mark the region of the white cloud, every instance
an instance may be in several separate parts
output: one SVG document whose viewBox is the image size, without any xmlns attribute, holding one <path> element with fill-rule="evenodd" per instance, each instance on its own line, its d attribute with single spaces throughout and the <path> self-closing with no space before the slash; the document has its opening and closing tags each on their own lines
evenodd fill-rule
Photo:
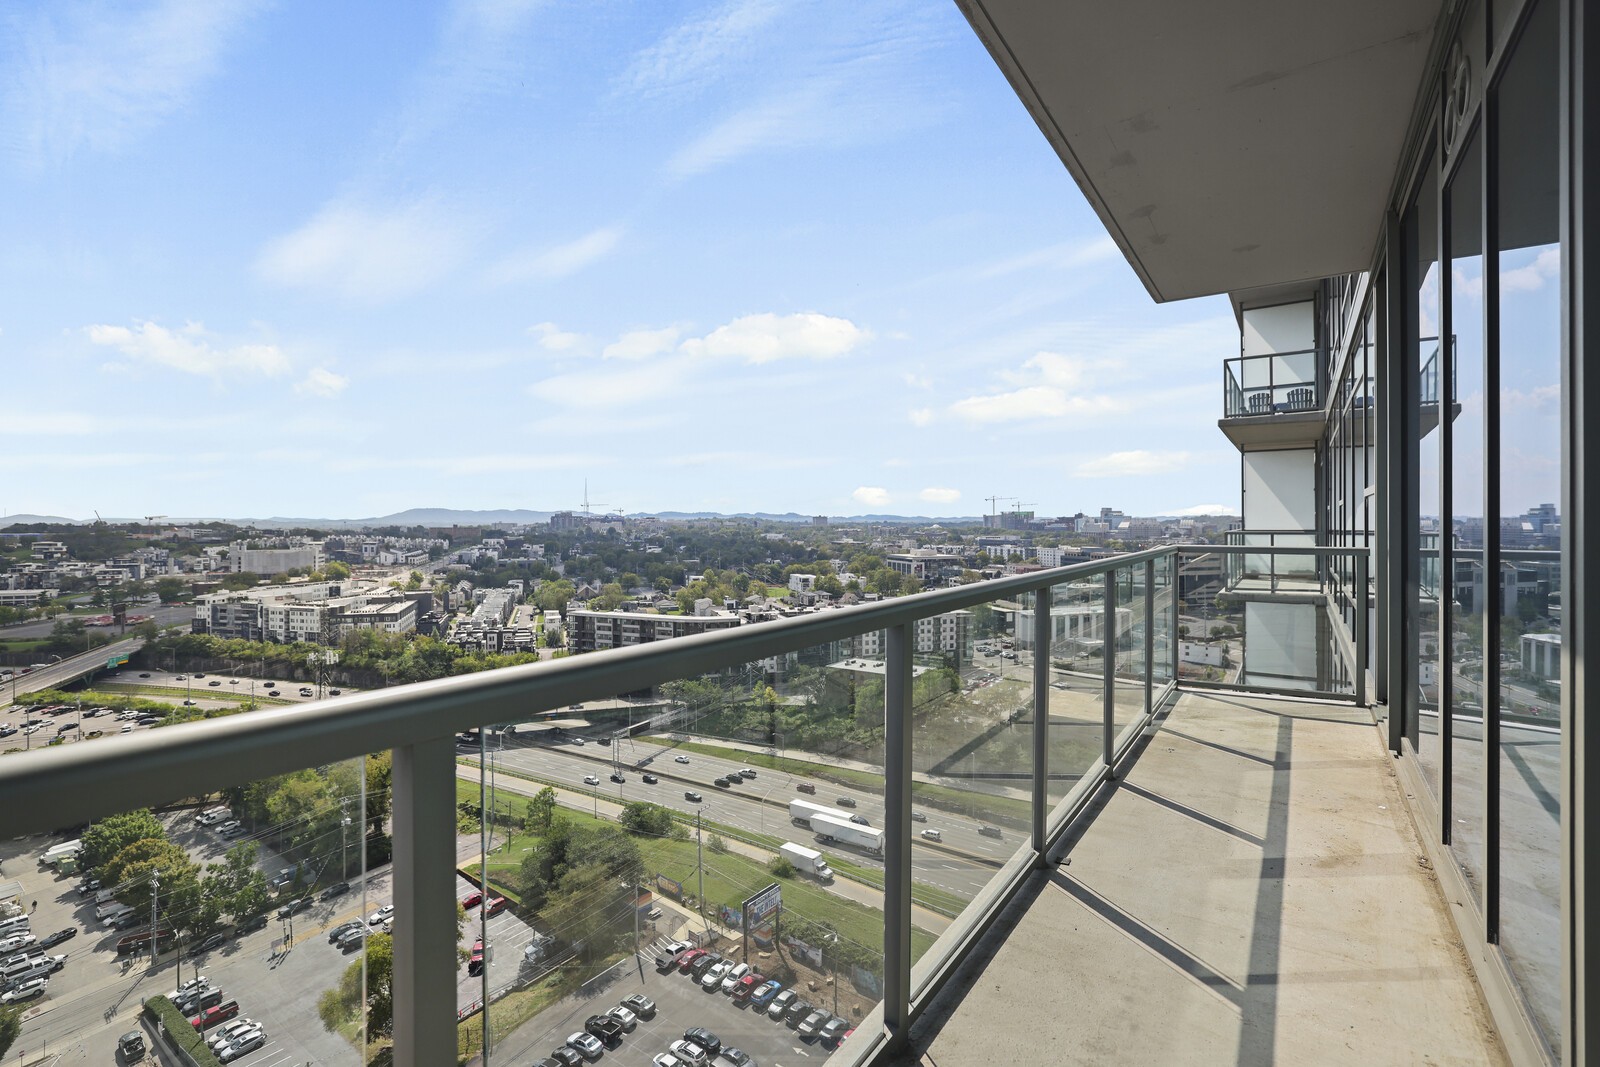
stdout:
<svg viewBox="0 0 1600 1067">
<path fill-rule="evenodd" d="M 529 385 L 528 392 L 534 397 L 549 404 L 578 409 L 608 409 L 664 402 L 665 398 L 678 394 L 693 378 L 691 363 L 686 357 L 677 356 L 672 358 L 637 362 L 621 373 L 613 365 L 600 370 L 582 370 L 554 375 Z"/>
<path fill-rule="evenodd" d="M 276 345 L 248 344 L 231 347 L 216 347 L 209 342 L 202 323 L 190 323 L 175 332 L 151 322 L 139 322 L 132 328 L 108 325 L 91 325 L 84 330 L 92 344 L 113 348 L 133 362 L 161 366 L 187 373 L 217 379 L 239 375 L 279 376 L 291 370 L 289 360 Z"/>
<path fill-rule="evenodd" d="M 877 507 L 887 505 L 890 499 L 890 495 L 885 487 L 861 486 L 852 491 L 852 498 L 860 504 Z"/>
<path fill-rule="evenodd" d="M 91 434 L 99 430 L 105 431 L 114 429 L 84 412 L 44 412 L 13 408 L 0 421 L 0 434 L 35 436 L 77 436 Z"/>
<path fill-rule="evenodd" d="M 966 421 L 980 423 L 1018 422 L 1052 418 L 1099 416 L 1122 410 L 1124 404 L 1109 395 L 1083 393 L 1089 365 L 1084 359 L 1042 350 L 1024 362 L 1018 370 L 1001 372 L 1002 380 L 1020 387 L 1009 391 L 973 395 L 950 404 L 950 413 Z"/>
<path fill-rule="evenodd" d="M 1190 453 L 1182 451 L 1166 451 L 1132 450 L 1113 453 L 1080 463 L 1076 470 L 1076 476 L 1090 478 L 1113 477 L 1133 477 L 1169 473 L 1182 469 L 1189 461 Z"/>
<path fill-rule="evenodd" d="M 348 378 L 321 367 L 311 368 L 304 379 L 293 386 L 297 393 L 329 398 L 336 396 L 350 384 Z"/>
<path fill-rule="evenodd" d="M 932 380 L 929 376 L 913 372 L 902 372 L 901 378 L 908 387 L 921 390 L 927 390 L 932 388 Z"/>
<path fill-rule="evenodd" d="M 1519 267 L 1502 270 L 1499 279 L 1502 292 L 1534 291 L 1542 287 L 1546 281 L 1558 278 L 1560 271 L 1560 248 L 1544 248 L 1532 261 Z"/>
<path fill-rule="evenodd" d="M 528 333 L 537 338 L 541 347 L 549 351 L 560 352 L 568 351 L 578 346 L 583 340 L 582 336 L 576 333 L 563 331 L 553 322 L 542 322 L 529 328 Z"/>
<path fill-rule="evenodd" d="M 935 414 L 931 408 L 923 407 L 924 408 L 912 409 L 908 414 L 908 419 L 915 426 L 920 427 L 924 427 L 932 423 Z"/>
<path fill-rule="evenodd" d="M 450 126 L 467 107 L 477 101 L 514 91 L 528 79 L 533 68 L 529 58 L 536 26 L 534 17 L 544 0 L 455 0 L 444 7 L 436 50 L 422 68 L 411 95 L 398 119 L 398 127 L 388 140 L 400 147 L 419 144 L 431 135 Z"/>
<path fill-rule="evenodd" d="M 264 279 L 280 285 L 332 293 L 353 302 L 380 303 L 421 291 L 449 274 L 464 256 L 471 242 L 465 227 L 430 201 L 418 201 L 384 210 L 353 204 L 329 204 L 302 227 L 269 243 L 258 256 L 256 270 Z"/>
<path fill-rule="evenodd" d="M 657 330 L 644 330 L 632 331 L 622 334 L 617 341 L 602 349 L 602 358 L 632 360 L 642 359 L 671 350 L 677 342 L 680 332 L 675 326 Z"/>
<path fill-rule="evenodd" d="M 929 487 L 921 490 L 919 496 L 923 501 L 942 504 L 951 504 L 960 500 L 962 493 L 957 489 L 945 487 Z"/>
<path fill-rule="evenodd" d="M 693 355 L 744 359 L 747 363 L 758 364 L 789 358 L 829 359 L 843 356 L 868 341 L 873 334 L 846 319 L 811 313 L 783 315 L 761 313 L 742 317 L 720 327 L 703 338 L 690 338 L 681 346 L 684 351 Z"/>
<path fill-rule="evenodd" d="M 0 139 L 15 146 L 31 166 L 63 161 L 81 147 L 96 151 L 113 151 L 137 138 L 186 105 L 203 82 L 217 72 L 221 56 L 244 22 L 263 5 L 255 0 L 208 0 L 199 4 L 183 0 L 162 0 L 142 5 L 39 4 L 31 17 L 7 21 L 7 32 L 12 40 L 7 85 L 0 103 Z"/>
<path fill-rule="evenodd" d="M 507 256 L 489 268 L 488 277 L 495 284 L 511 284 L 564 278 L 576 273 L 597 262 L 612 252 L 625 234 L 625 227 L 614 225 L 596 229 L 567 243 L 530 250 Z"/>
<path fill-rule="evenodd" d="M 1110 236 L 1103 234 L 1082 243 L 1053 245 L 1008 259 L 991 263 L 977 269 L 974 273 L 977 278 L 985 279 L 999 277 L 1025 271 L 1031 273 L 1046 270 L 1070 269 L 1097 263 L 1117 257 L 1119 250 L 1115 242 Z"/>
<path fill-rule="evenodd" d="M 657 43 L 639 52 L 620 79 L 619 90 L 648 97 L 667 95 L 691 96 L 716 80 L 720 69 L 729 59 L 747 51 L 759 30 L 784 10 L 782 5 L 772 0 L 736 0 L 711 15 L 689 21 L 675 27 Z"/>
<path fill-rule="evenodd" d="M 1239 514 L 1237 507 L 1233 505 L 1217 504 L 1199 504 L 1161 513 L 1177 517 L 1192 517 L 1222 515 L 1230 516 Z"/>
</svg>

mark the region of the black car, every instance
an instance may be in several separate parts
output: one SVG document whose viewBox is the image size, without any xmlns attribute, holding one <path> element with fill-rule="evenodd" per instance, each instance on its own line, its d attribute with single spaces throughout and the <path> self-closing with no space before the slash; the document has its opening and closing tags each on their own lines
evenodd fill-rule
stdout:
<svg viewBox="0 0 1600 1067">
<path fill-rule="evenodd" d="M 626 782 L 625 776 L 617 772 L 613 772 L 608 776 L 610 781 L 621 784 Z"/>
<path fill-rule="evenodd" d="M 364 928 L 364 922 L 358 919 L 345 922 L 330 930 L 327 939 L 329 944 L 335 944 L 347 933 L 351 930 Z"/>
<path fill-rule="evenodd" d="M 560 1065 L 560 1067 L 580 1067 L 584 1062 L 583 1058 L 570 1048 L 563 1046 L 554 1049 L 548 1058 L 548 1060 Z"/>
<path fill-rule="evenodd" d="M 48 948 L 69 940 L 76 936 L 78 932 L 77 928 L 66 928 L 50 934 L 39 941 L 39 947 Z"/>
<path fill-rule="evenodd" d="M 196 955 L 210 951 L 220 947 L 227 942 L 226 934 L 214 933 L 198 943 L 192 951 L 192 954 Z"/>
<path fill-rule="evenodd" d="M 980 835 L 996 838 L 1002 838 L 1002 831 L 997 827 L 989 825 L 980 825 L 979 830 Z"/>
<path fill-rule="evenodd" d="M 333 899 L 350 893 L 352 888 L 348 882 L 340 882 L 323 890 L 319 896 L 320 900 L 325 901 Z"/>
<path fill-rule="evenodd" d="M 806 1000 L 797 998 L 783 1014 L 783 1023 L 792 1028 L 797 1026 L 799 1022 L 816 1009 Z"/>
<path fill-rule="evenodd" d="M 857 802 L 854 798 L 847 796 L 839 796 L 835 802 L 841 807 L 848 808 L 853 808 L 857 806 Z"/>
<path fill-rule="evenodd" d="M 685 791 L 684 796 L 686 800 L 697 803 L 702 801 L 702 796 L 699 792 L 692 791 Z"/>
<path fill-rule="evenodd" d="M 730 784 L 728 779 L 724 777 L 719 777 L 714 780 L 714 786 L 721 788 L 727 788 Z"/>
<path fill-rule="evenodd" d="M 589 1016 L 585 1023 L 585 1030 L 607 1045 L 612 1046 L 621 1041 L 624 1031 L 622 1023 L 611 1015 L 602 1015 Z"/>
<path fill-rule="evenodd" d="M 240 921 L 237 925 L 237 930 L 242 933 L 261 929 L 266 927 L 268 923 L 267 915 L 264 913 L 248 917 Z"/>
<path fill-rule="evenodd" d="M 695 982 L 699 982 L 710 968 L 724 961 L 718 953 L 709 953 L 695 962 L 690 968 L 689 973 Z"/>
<path fill-rule="evenodd" d="M 313 906 L 310 897 L 304 897 L 286 904 L 278 909 L 277 916 L 280 920 L 308 910 Z"/>
<path fill-rule="evenodd" d="M 721 1039 L 714 1033 L 703 1027 L 695 1027 L 684 1031 L 684 1039 L 693 1042 L 706 1050 L 709 1056 L 714 1057 L 719 1053 L 722 1047 Z"/>
<path fill-rule="evenodd" d="M 861 825 L 870 825 L 869 819 L 859 814 L 852 814 L 848 817 L 850 822 Z"/>
<path fill-rule="evenodd" d="M 643 783 L 648 784 L 656 784 L 659 780 L 656 775 L 649 773 L 644 773 L 642 776 Z"/>
</svg>

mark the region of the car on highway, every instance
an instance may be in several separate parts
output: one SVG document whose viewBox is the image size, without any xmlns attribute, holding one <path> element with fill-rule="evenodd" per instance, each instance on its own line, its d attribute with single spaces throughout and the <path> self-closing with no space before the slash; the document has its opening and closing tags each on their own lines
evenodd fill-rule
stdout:
<svg viewBox="0 0 1600 1067">
<path fill-rule="evenodd" d="M 722 1041 L 716 1034 L 703 1027 L 693 1027 L 685 1031 L 683 1039 L 690 1041 L 704 1049 L 710 1056 L 715 1057 L 722 1048 Z"/>
<path fill-rule="evenodd" d="M 919 822 L 928 822 L 926 814 L 920 811 L 913 810 L 911 814 L 912 821 Z"/>
<path fill-rule="evenodd" d="M 221 681 L 217 679 L 214 679 L 208 682 L 208 686 L 215 687 L 220 687 Z"/>
<path fill-rule="evenodd" d="M 657 1010 L 655 1002 L 642 994 L 632 994 L 622 1000 L 621 1005 L 640 1018 L 648 1020 L 655 1017 Z"/>
<path fill-rule="evenodd" d="M 45 994 L 49 979 L 41 976 L 18 983 L 0 995 L 0 1003 L 9 1004 L 17 1003 Z"/>
<path fill-rule="evenodd" d="M 176 681 L 185 681 L 187 680 L 186 676 L 182 675 L 176 675 L 175 678 Z"/>
<path fill-rule="evenodd" d="M 724 777 L 719 777 L 714 780 L 714 786 L 721 788 L 728 788 L 730 784 L 729 778 Z"/>
<path fill-rule="evenodd" d="M 942 841 L 942 833 L 940 829 L 934 828 L 925 828 L 920 833 L 923 838 L 933 841 Z"/>
<path fill-rule="evenodd" d="M 39 941 L 39 947 L 48 948 L 74 938 L 78 933 L 77 927 L 69 927 L 50 934 Z"/>
<path fill-rule="evenodd" d="M 314 695 L 313 690 L 308 687 L 303 687 L 298 690 L 298 695 L 302 697 L 310 697 Z"/>
<path fill-rule="evenodd" d="M 754 769 L 746 767 L 747 768 L 740 768 L 736 773 L 744 779 L 754 779 L 758 777 L 757 773 Z"/>
<path fill-rule="evenodd" d="M 590 774 L 584 776 L 583 780 L 584 784 L 599 786 L 600 780 L 597 775 Z"/>
<path fill-rule="evenodd" d="M 870 825 L 869 820 L 864 816 L 857 814 L 852 814 L 848 817 L 850 822 L 860 825 Z"/>
<path fill-rule="evenodd" d="M 611 782 L 622 784 L 626 782 L 625 776 L 619 772 L 612 772 L 608 777 Z"/>
<path fill-rule="evenodd" d="M 376 926 L 388 919 L 394 914 L 395 906 L 391 903 L 383 906 L 369 916 L 367 920 L 369 926 Z"/>
<path fill-rule="evenodd" d="M 679 754 L 674 757 L 674 762 L 681 764 L 687 764 L 691 761 L 688 756 Z"/>
<path fill-rule="evenodd" d="M 655 775 L 651 773 L 644 773 L 642 776 L 642 782 L 646 784 L 656 784 L 659 782 L 659 778 Z"/>
<path fill-rule="evenodd" d="M 703 800 L 702 795 L 698 792 L 690 790 L 685 790 L 684 795 L 685 799 L 691 802 L 699 803 Z"/>
<path fill-rule="evenodd" d="M 854 808 L 858 805 L 856 801 L 853 797 L 841 795 L 835 801 L 840 807 L 849 808 Z"/>
<path fill-rule="evenodd" d="M 147 678 L 151 677 L 150 672 L 141 672 L 138 676 L 141 678 Z"/>
<path fill-rule="evenodd" d="M 990 825 L 980 825 L 978 832 L 984 836 L 995 838 L 1003 838 L 1002 831 L 997 827 Z"/>
<path fill-rule="evenodd" d="M 337 696 L 342 695 L 342 690 L 339 688 L 330 688 L 328 692 L 330 696 Z"/>
<path fill-rule="evenodd" d="M 600 1041 L 590 1033 L 580 1031 L 569 1036 L 566 1043 L 569 1048 L 576 1052 L 589 1062 L 597 1061 L 603 1053 L 604 1049 Z"/>
</svg>

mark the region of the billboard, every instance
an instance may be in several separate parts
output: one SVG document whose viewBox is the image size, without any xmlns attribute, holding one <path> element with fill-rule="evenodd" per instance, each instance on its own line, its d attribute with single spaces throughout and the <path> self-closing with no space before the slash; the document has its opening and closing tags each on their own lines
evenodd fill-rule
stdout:
<svg viewBox="0 0 1600 1067">
<path fill-rule="evenodd" d="M 673 900 L 681 902 L 683 898 L 683 887 L 681 883 L 658 873 L 656 877 L 656 884 L 659 891 Z"/>
<path fill-rule="evenodd" d="M 781 885 L 773 883 L 743 901 L 743 931 L 747 942 L 752 936 L 769 943 L 773 940 L 775 918 L 781 910 Z"/>
</svg>

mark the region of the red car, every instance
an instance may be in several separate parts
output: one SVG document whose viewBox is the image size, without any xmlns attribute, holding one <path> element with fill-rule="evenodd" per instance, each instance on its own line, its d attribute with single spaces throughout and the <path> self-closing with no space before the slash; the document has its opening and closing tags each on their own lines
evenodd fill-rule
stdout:
<svg viewBox="0 0 1600 1067">
<path fill-rule="evenodd" d="M 505 908 L 508 902 L 506 898 L 502 896 L 496 896 L 489 899 L 484 906 L 485 910 L 484 915 L 491 916 L 497 914 Z"/>
<path fill-rule="evenodd" d="M 685 974 L 689 973 L 693 966 L 698 960 L 706 955 L 708 950 L 704 949 L 694 949 L 684 954 L 684 955 L 679 961 L 679 972 Z"/>
<path fill-rule="evenodd" d="M 750 997 L 754 990 L 766 982 L 765 976 L 752 972 L 739 979 L 732 991 L 732 996 L 735 1001 L 741 1001 Z"/>
<path fill-rule="evenodd" d="M 206 1030 L 238 1015 L 239 1007 L 236 1000 L 230 999 L 214 1006 L 190 1020 L 196 1030 Z"/>
<path fill-rule="evenodd" d="M 473 891 L 462 898 L 461 904 L 464 909 L 470 909 L 475 907 L 480 904 L 483 898 L 481 892 Z"/>
<path fill-rule="evenodd" d="M 479 938 L 473 945 L 468 965 L 468 976 L 476 976 L 482 973 L 484 966 L 484 942 Z"/>
</svg>

